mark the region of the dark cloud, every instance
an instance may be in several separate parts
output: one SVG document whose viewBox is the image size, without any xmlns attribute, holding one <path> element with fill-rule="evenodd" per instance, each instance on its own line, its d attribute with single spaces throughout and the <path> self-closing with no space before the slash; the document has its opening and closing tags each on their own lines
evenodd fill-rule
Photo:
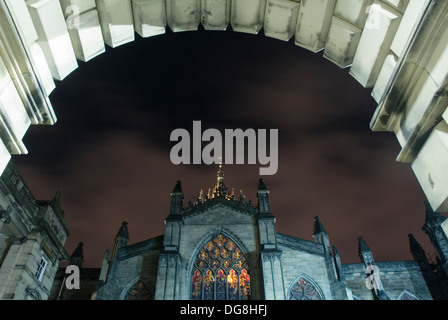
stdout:
<svg viewBox="0 0 448 320">
<path fill-rule="evenodd" d="M 357 262 L 357 236 L 362 235 L 374 251 L 376 260 L 393 260 L 410 259 L 407 234 L 412 232 L 423 245 L 429 245 L 420 229 L 424 222 L 423 194 L 409 166 L 394 162 L 400 148 L 392 134 L 371 133 L 369 126 L 370 119 L 376 107 L 369 90 L 363 89 L 350 75 L 322 57 L 288 43 L 264 37 L 231 32 L 187 32 L 175 34 L 169 31 L 166 35 L 147 39 L 137 38 L 134 43 L 112 49 L 88 63 L 84 63 L 57 87 L 50 97 L 59 120 L 54 127 L 33 127 L 24 139 L 31 154 L 13 158 L 36 198 L 49 200 L 57 189 L 63 193 L 63 204 L 71 234 L 66 247 L 70 254 L 80 240 L 85 243 L 86 265 L 99 267 L 105 249 L 111 249 L 113 239 L 122 221 L 128 221 L 132 243 L 162 234 L 169 207 L 169 195 L 177 179 L 182 179 L 186 202 L 197 199 L 200 188 L 207 189 L 215 184 L 216 168 L 212 166 L 192 165 L 174 166 L 169 159 L 171 131 L 177 128 L 191 129 L 193 120 L 201 120 L 204 128 L 255 128 L 279 130 L 279 169 L 277 175 L 264 177 L 271 194 L 271 207 L 277 218 L 277 228 L 279 232 L 311 240 L 314 215 L 320 217 L 345 262 Z M 238 192 L 241 188 L 255 204 L 259 165 L 229 165 L 225 167 L 227 185 Z"/>
</svg>

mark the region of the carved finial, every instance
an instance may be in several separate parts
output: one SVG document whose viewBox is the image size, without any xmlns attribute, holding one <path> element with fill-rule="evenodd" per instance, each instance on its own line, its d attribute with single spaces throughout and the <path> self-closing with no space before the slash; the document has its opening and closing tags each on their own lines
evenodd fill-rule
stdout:
<svg viewBox="0 0 448 320">
<path fill-rule="evenodd" d="M 205 201 L 205 197 L 202 187 L 201 187 L 199 195 L 198 201 L 202 203 Z"/>
<path fill-rule="evenodd" d="M 125 221 L 123 221 L 121 226 L 116 236 L 116 238 L 124 238 L 128 240 L 129 240 L 129 236 L 128 227 L 127 228 L 128 223 Z"/>
</svg>

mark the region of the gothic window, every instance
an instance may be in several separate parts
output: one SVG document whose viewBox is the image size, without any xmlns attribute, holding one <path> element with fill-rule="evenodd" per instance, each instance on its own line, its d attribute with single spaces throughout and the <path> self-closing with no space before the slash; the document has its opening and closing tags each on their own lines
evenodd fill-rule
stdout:
<svg viewBox="0 0 448 320">
<path fill-rule="evenodd" d="M 214 300 L 214 278 L 213 274 L 211 270 L 207 270 L 204 279 L 204 288 L 203 299 L 206 300 Z"/>
<path fill-rule="evenodd" d="M 323 296 L 320 291 L 315 284 L 305 277 L 299 277 L 294 283 L 290 290 L 289 299 L 292 300 L 324 300 Z"/>
<path fill-rule="evenodd" d="M 250 290 L 251 282 L 246 258 L 239 247 L 224 235 L 220 234 L 212 239 L 200 250 L 196 257 L 191 277 L 191 299 L 196 300 L 250 300 Z"/>
<path fill-rule="evenodd" d="M 416 296 L 409 292 L 405 290 L 405 291 L 402 292 L 397 299 L 398 300 L 419 300 Z"/>
<path fill-rule="evenodd" d="M 138 280 L 129 290 L 125 299 L 128 300 L 153 300 L 153 296 L 152 292 L 150 288 L 144 281 L 140 280 Z"/>
</svg>

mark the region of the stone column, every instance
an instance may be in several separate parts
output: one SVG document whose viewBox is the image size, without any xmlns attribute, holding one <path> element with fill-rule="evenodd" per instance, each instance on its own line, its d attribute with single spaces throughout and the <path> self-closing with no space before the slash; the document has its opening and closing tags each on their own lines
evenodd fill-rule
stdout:
<svg viewBox="0 0 448 320">
<path fill-rule="evenodd" d="M 283 273 L 281 259 L 281 251 L 275 249 L 273 250 L 263 250 L 261 253 L 262 259 L 263 273 L 265 296 L 265 300 L 285 300 L 285 294 L 283 278 Z"/>
<path fill-rule="evenodd" d="M 179 255 L 177 251 L 166 251 L 161 254 L 159 258 L 157 283 L 156 286 L 155 300 L 175 300 L 179 298 L 177 295 L 178 291 L 178 267 L 180 263 Z"/>
</svg>

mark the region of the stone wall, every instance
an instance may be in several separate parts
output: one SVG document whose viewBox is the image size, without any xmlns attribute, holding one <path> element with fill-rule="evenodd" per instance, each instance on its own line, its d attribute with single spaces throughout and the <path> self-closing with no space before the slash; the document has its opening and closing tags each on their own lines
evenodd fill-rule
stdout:
<svg viewBox="0 0 448 320">
<path fill-rule="evenodd" d="M 284 235 L 278 236 L 278 247 L 282 252 L 282 262 L 284 285 L 287 300 L 289 297 L 289 291 L 295 280 L 300 276 L 306 276 L 313 280 L 318 284 L 324 295 L 325 299 L 330 300 L 334 298 L 331 291 L 327 271 L 328 266 L 327 266 L 322 245 L 312 242 Z"/>
<path fill-rule="evenodd" d="M 128 290 L 140 279 L 146 282 L 155 292 L 155 287 L 157 280 L 157 272 L 159 256 L 163 248 L 163 237 L 157 237 L 125 247 L 120 249 L 117 257 L 110 262 L 108 272 L 107 281 L 98 290 L 96 297 L 99 300 L 116 300 L 125 299 Z"/>
</svg>

